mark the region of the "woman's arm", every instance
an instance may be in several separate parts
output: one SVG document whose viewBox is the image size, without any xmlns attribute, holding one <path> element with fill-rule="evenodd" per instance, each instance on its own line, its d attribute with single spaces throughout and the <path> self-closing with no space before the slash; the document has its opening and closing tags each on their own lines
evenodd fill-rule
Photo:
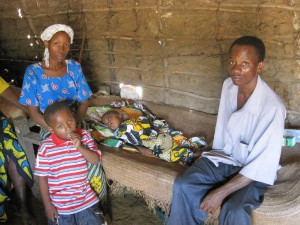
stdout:
<svg viewBox="0 0 300 225">
<path fill-rule="evenodd" d="M 83 118 L 86 113 L 89 106 L 89 99 L 87 99 L 79 103 L 79 106 L 75 114 L 75 118 L 77 123 Z"/>
<path fill-rule="evenodd" d="M 48 130 L 48 126 L 45 121 L 43 115 L 40 110 L 38 106 L 33 106 L 29 105 L 27 106 L 29 113 L 29 114 L 33 121 L 35 122 L 42 127 Z"/>
<path fill-rule="evenodd" d="M 42 127 L 48 130 L 48 126 L 45 121 L 43 115 L 40 110 L 38 106 L 35 106 L 27 105 L 30 117 L 38 124 Z M 89 100 L 87 99 L 80 103 L 79 102 L 79 106 L 75 114 L 76 121 L 79 122 L 84 116 L 86 112 L 89 105 Z"/>
</svg>

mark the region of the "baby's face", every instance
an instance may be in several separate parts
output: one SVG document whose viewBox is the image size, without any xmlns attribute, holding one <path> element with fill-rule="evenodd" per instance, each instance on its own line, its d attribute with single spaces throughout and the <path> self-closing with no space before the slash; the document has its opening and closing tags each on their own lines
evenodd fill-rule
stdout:
<svg viewBox="0 0 300 225">
<path fill-rule="evenodd" d="M 121 119 L 120 116 L 114 113 L 108 113 L 104 115 L 101 120 L 103 124 L 104 124 L 109 127 L 109 128 L 113 130 L 117 130 L 119 127 L 121 123 Z"/>
</svg>

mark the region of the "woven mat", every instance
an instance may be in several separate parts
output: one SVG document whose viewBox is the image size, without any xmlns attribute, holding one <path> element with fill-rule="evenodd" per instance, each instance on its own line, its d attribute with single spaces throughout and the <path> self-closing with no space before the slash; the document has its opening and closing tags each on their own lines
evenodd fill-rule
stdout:
<svg viewBox="0 0 300 225">
<path fill-rule="evenodd" d="M 264 200 L 261 206 L 257 209 L 252 212 L 252 225 L 296 225 L 300 224 L 300 162 L 294 162 L 286 165 L 279 170 L 278 178 L 274 186 L 270 187 L 264 196 Z M 209 216 L 206 221 L 205 225 L 218 225 L 218 217 L 220 212 L 219 210 L 214 214 Z"/>
<path fill-rule="evenodd" d="M 172 196 L 172 189 L 175 178 L 185 170 L 177 164 L 165 162 L 154 158 L 144 157 L 138 154 L 122 151 L 103 149 L 103 151 L 103 163 L 107 176 L 115 181 L 122 187 L 126 187 L 140 196 L 144 197 L 150 208 L 156 207 L 160 207 L 163 211 L 168 212 Z M 286 165 L 280 169 L 276 183 L 266 192 L 263 204 L 257 209 L 252 212 L 252 225 L 293 225 L 300 224 L 300 162 L 295 162 Z M 217 225 L 219 211 L 213 215 L 210 215 L 206 222 L 206 225 Z"/>
<path fill-rule="evenodd" d="M 177 163 L 170 163 L 156 158 L 146 157 L 139 154 L 120 150 L 101 146 L 103 154 L 103 164 L 106 175 L 108 179 L 112 179 L 117 186 L 125 187 L 141 196 L 143 196 L 150 208 L 160 207 L 163 211 L 168 212 L 172 197 L 173 184 L 176 177 L 186 169 Z"/>
<path fill-rule="evenodd" d="M 278 178 L 274 186 L 273 186 L 267 191 L 265 195 L 263 204 L 259 208 L 254 211 L 252 216 L 253 220 L 252 225 L 293 225 L 300 224 L 300 162 L 296 162 L 294 163 L 285 165 L 284 167 L 279 170 Z"/>
</svg>

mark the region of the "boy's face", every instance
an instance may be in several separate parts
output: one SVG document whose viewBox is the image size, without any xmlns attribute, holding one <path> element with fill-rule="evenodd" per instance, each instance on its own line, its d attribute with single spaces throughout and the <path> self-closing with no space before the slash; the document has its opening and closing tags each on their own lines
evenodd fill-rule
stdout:
<svg viewBox="0 0 300 225">
<path fill-rule="evenodd" d="M 62 110 L 55 113 L 50 117 L 50 125 L 49 125 L 51 134 L 52 133 L 54 133 L 60 138 L 66 140 L 71 140 L 71 133 L 76 131 L 76 121 L 72 113 L 69 111 L 65 109 L 66 110 Z"/>
<path fill-rule="evenodd" d="M 117 130 L 119 127 L 121 123 L 121 120 L 120 115 L 118 115 L 114 113 L 108 113 L 104 115 L 101 120 L 103 124 L 104 124 L 109 127 L 109 128 L 113 130 Z"/>
</svg>

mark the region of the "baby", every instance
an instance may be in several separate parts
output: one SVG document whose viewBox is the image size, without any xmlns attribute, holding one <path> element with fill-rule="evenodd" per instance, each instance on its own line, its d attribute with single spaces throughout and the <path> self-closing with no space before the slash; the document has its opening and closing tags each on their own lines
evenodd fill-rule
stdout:
<svg viewBox="0 0 300 225">
<path fill-rule="evenodd" d="M 137 118 L 127 118 L 119 111 L 115 110 L 111 110 L 103 114 L 101 121 L 104 124 L 114 131 L 115 137 L 122 140 L 127 143 L 135 145 L 143 154 L 154 155 L 166 161 L 175 162 L 179 161 L 187 165 L 191 163 L 191 161 L 196 155 L 199 156 L 199 150 L 207 145 L 204 138 L 195 137 L 188 139 L 181 134 L 183 133 L 176 131 L 170 131 L 172 130 L 169 125 L 158 120 L 152 120 L 145 116 L 140 116 Z"/>
</svg>

